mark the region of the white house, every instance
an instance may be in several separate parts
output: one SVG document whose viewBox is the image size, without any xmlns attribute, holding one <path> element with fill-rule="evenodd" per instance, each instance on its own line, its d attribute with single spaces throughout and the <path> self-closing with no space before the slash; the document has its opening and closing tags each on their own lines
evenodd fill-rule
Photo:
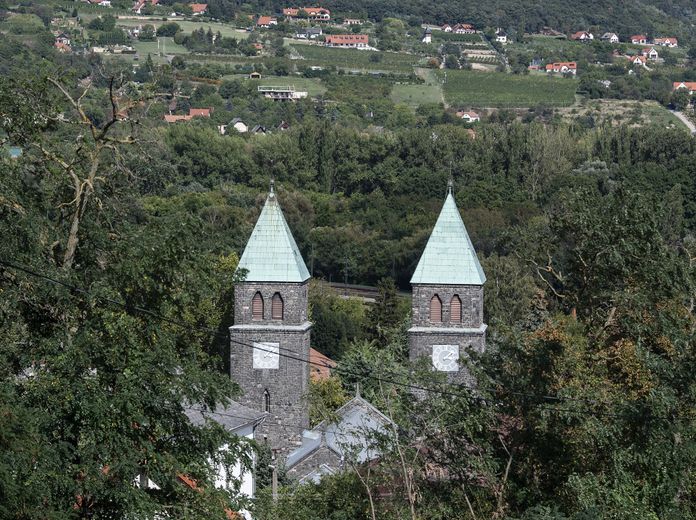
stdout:
<svg viewBox="0 0 696 520">
<path fill-rule="evenodd" d="M 648 48 L 643 48 L 641 52 L 642 56 L 646 57 L 651 60 L 657 60 L 659 57 L 658 53 L 654 47 L 646 47 Z"/>
<path fill-rule="evenodd" d="M 495 38 L 496 42 L 503 43 L 507 43 L 508 39 L 506 33 L 500 28 L 498 28 L 495 34 Z"/>
<path fill-rule="evenodd" d="M 473 111 L 456 111 L 456 116 L 468 123 L 479 122 L 480 120 L 480 115 Z"/>
<path fill-rule="evenodd" d="M 432 31 L 430 28 L 426 28 L 423 35 L 422 40 L 422 42 L 428 44 L 432 42 Z"/>
<path fill-rule="evenodd" d="M 616 33 L 612 33 L 608 32 L 606 33 L 605 33 L 601 36 L 601 40 L 604 41 L 614 44 L 618 43 L 621 41 Z"/>
<path fill-rule="evenodd" d="M 248 125 L 245 124 L 242 119 L 238 118 L 234 118 L 230 123 L 230 127 L 231 125 L 237 132 L 242 133 L 246 133 L 248 130 Z"/>
</svg>

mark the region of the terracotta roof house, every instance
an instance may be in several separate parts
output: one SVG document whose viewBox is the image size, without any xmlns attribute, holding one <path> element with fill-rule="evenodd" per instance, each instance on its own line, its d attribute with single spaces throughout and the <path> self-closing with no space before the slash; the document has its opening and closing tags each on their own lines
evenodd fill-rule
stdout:
<svg viewBox="0 0 696 520">
<path fill-rule="evenodd" d="M 211 108 L 190 108 L 189 111 L 189 116 L 192 117 L 210 117 L 212 110 Z"/>
<path fill-rule="evenodd" d="M 55 41 L 54 46 L 59 52 L 64 53 L 71 53 L 72 49 L 70 45 L 66 43 L 64 43 L 60 41 Z"/>
<path fill-rule="evenodd" d="M 196 117 L 210 117 L 212 110 L 211 108 L 202 108 L 198 109 L 194 108 L 189 108 L 189 114 L 185 115 L 164 114 L 164 120 L 168 123 L 175 123 L 181 121 L 188 121 Z"/>
<path fill-rule="evenodd" d="M 480 115 L 473 111 L 456 111 L 456 116 L 468 123 L 480 121 Z"/>
<path fill-rule="evenodd" d="M 646 63 L 648 58 L 642 55 L 637 55 L 635 56 L 627 56 L 631 63 L 635 65 L 640 65 L 644 66 Z"/>
<path fill-rule="evenodd" d="M 476 31 L 473 25 L 469 24 L 456 24 L 453 28 L 452 26 L 452 31 L 456 34 L 472 34 L 476 32 Z"/>
<path fill-rule="evenodd" d="M 284 8 L 282 11 L 283 15 L 290 18 L 294 18 L 299 15 L 300 11 L 304 11 L 308 16 L 311 20 L 320 21 L 330 21 L 330 10 L 320 7 L 300 7 L 298 8 Z"/>
<path fill-rule="evenodd" d="M 310 360 L 310 379 L 314 381 L 329 379 L 331 373 L 331 369 L 335 367 L 337 363 L 320 352 L 310 347 L 309 362 Z"/>
<path fill-rule="evenodd" d="M 696 82 L 674 82 L 673 85 L 673 91 L 678 91 L 676 90 L 684 89 L 688 90 L 688 91 L 690 95 L 696 92 Z"/>
<path fill-rule="evenodd" d="M 279 24 L 276 18 L 271 16 L 259 16 L 256 23 L 257 27 L 269 28 L 270 26 Z"/>
<path fill-rule="evenodd" d="M 657 60 L 659 57 L 658 53 L 654 47 L 646 47 L 641 50 L 641 55 L 646 57 L 651 60 Z"/>
<path fill-rule="evenodd" d="M 201 15 L 205 13 L 206 12 L 208 7 L 207 4 L 199 3 L 193 3 L 188 5 L 192 8 L 192 14 L 195 16 Z"/>
<path fill-rule="evenodd" d="M 548 73 L 557 73 L 564 74 L 569 73 L 575 75 L 577 72 L 577 62 L 556 62 L 554 63 L 547 64 L 545 68 Z"/>
<path fill-rule="evenodd" d="M 652 43 L 655 45 L 666 47 L 674 48 L 678 47 L 678 42 L 677 38 L 671 37 L 667 37 L 663 38 L 655 38 Z"/>
<path fill-rule="evenodd" d="M 640 34 L 638 35 L 634 35 L 630 37 L 630 40 L 632 44 L 647 44 L 648 40 L 647 36 Z"/>
<path fill-rule="evenodd" d="M 325 40 L 326 46 L 332 47 L 353 48 L 363 49 L 368 47 L 369 41 L 368 35 L 364 34 L 342 34 L 340 35 L 327 35 Z"/>
<path fill-rule="evenodd" d="M 441 30 L 444 32 L 452 32 L 452 27 L 448 24 L 443 24 L 445 25 L 441 26 Z"/>
<path fill-rule="evenodd" d="M 594 39 L 594 35 L 593 34 L 586 31 L 580 31 L 575 33 L 570 36 L 570 39 L 576 41 L 590 41 Z"/>
<path fill-rule="evenodd" d="M 159 0 L 137 0 L 134 5 L 132 9 L 136 14 L 141 14 L 142 8 L 148 3 L 149 3 L 153 6 L 158 4 Z"/>
</svg>

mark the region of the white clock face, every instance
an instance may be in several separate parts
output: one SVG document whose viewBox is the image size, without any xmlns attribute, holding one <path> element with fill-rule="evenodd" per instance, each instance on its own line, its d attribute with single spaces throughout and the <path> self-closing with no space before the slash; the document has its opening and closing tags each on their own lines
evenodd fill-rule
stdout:
<svg viewBox="0 0 696 520">
<path fill-rule="evenodd" d="M 254 342 L 253 361 L 253 368 L 258 369 L 279 369 L 279 343 L 265 342 Z"/>
<path fill-rule="evenodd" d="M 447 372 L 457 372 L 459 369 L 459 345 L 432 345 L 432 363 L 436 370 Z"/>
</svg>

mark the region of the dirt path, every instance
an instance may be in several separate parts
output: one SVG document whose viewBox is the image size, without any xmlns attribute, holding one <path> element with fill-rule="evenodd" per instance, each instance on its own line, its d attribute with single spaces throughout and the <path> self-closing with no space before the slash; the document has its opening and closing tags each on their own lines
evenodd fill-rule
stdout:
<svg viewBox="0 0 696 520">
<path fill-rule="evenodd" d="M 681 112 L 677 111 L 670 111 L 678 118 L 687 126 L 689 130 L 692 135 L 696 134 L 696 125 L 690 120 Z"/>
</svg>

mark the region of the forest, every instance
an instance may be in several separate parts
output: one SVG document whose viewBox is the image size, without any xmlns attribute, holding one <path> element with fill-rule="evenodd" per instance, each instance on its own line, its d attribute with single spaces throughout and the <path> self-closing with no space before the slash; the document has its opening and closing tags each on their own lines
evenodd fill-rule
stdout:
<svg viewBox="0 0 696 520">
<path fill-rule="evenodd" d="M 332 75 L 325 85 L 336 99 L 277 104 L 253 97 L 254 86 L 237 79 L 212 82 L 178 77 L 170 66 L 145 62 L 134 74 L 116 60 L 54 55 L 44 41 L 26 45 L 0 34 L 0 431 L 0 518 L 160 518 L 229 518 L 226 510 L 247 508 L 259 519 L 398 519 L 615 520 L 696 518 L 696 317 L 696 144 L 689 132 L 657 125 L 586 124 L 556 117 L 525 117 L 503 110 L 472 128 L 435 103 L 411 111 L 388 100 L 392 77 Z M 247 442 L 214 425 L 194 428 L 183 411 L 186 402 L 225 403 L 242 391 L 228 376 L 229 338 L 238 260 L 262 207 L 272 178 L 286 218 L 313 278 L 310 291 L 313 346 L 339 363 L 332 378 L 311 388 L 314 422 L 332 412 L 360 387 L 362 395 L 395 421 L 397 437 L 377 463 L 323 478 L 319 484 L 298 485 L 281 475 L 281 496 L 274 501 L 268 476 L 268 453 L 252 442 L 258 456 L 258 496 L 252 501 L 214 489 L 212 463 L 252 465 Z M 445 198 L 448 180 L 488 280 L 484 288 L 488 350 L 468 361 L 477 386 L 452 386 L 426 366 L 408 360 L 409 281 Z M 504 25 L 515 1 L 487 4 L 355 3 L 353 11 L 384 15 L 451 17 Z M 607 3 L 576 2 L 572 7 L 552 2 L 525 23 L 545 25 L 558 18 L 601 24 Z M 232 114 L 271 126 L 285 120 L 290 128 L 253 136 L 219 132 Z M 169 125 L 161 121 L 174 92 L 181 93 L 179 109 L 212 105 L 212 116 Z M 378 286 L 380 295 L 372 306 L 340 297 L 325 281 Z M 623 19 L 643 23 L 645 3 L 627 2 L 616 8 Z M 685 14 L 688 2 L 672 2 L 658 20 Z M 144 471 L 161 488 L 152 492 L 132 484 Z M 182 473 L 198 481 L 198 489 L 178 485 Z M 426 389 L 418 400 L 409 388 Z M 541 8 L 524 2 L 525 13 Z"/>
</svg>

